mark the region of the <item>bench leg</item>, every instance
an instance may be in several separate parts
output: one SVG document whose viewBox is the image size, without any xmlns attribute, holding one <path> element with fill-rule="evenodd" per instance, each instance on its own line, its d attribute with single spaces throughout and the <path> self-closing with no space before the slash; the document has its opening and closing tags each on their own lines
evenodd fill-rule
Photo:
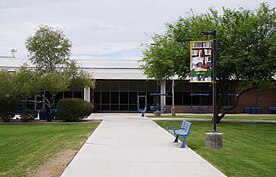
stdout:
<svg viewBox="0 0 276 177">
<path fill-rule="evenodd" d="M 178 142 L 178 136 L 180 135 L 176 135 L 176 137 L 174 141 L 174 142 Z"/>
<path fill-rule="evenodd" d="M 187 136 L 183 137 L 183 142 L 180 148 L 185 148 L 186 137 Z"/>
</svg>

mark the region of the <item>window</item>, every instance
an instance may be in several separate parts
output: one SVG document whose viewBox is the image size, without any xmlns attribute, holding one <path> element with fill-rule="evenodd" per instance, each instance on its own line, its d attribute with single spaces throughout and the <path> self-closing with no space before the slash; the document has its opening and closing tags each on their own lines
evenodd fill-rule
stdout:
<svg viewBox="0 0 276 177">
<path fill-rule="evenodd" d="M 182 92 L 175 92 L 175 105 L 182 105 Z"/>
<path fill-rule="evenodd" d="M 111 91 L 119 91 L 120 89 L 120 82 L 118 81 L 112 81 L 111 83 L 110 81 L 111 87 Z"/>
<path fill-rule="evenodd" d="M 110 100 L 110 92 L 102 92 L 102 103 L 105 104 L 109 104 Z"/>
<path fill-rule="evenodd" d="M 184 92 L 183 95 L 183 105 L 187 105 L 190 106 L 191 104 L 191 97 L 189 92 Z"/>
<path fill-rule="evenodd" d="M 120 81 L 120 91 L 127 92 L 128 90 L 128 81 Z"/>
<path fill-rule="evenodd" d="M 128 104 L 128 92 L 121 92 L 120 95 L 120 103 L 123 104 Z"/>
<path fill-rule="evenodd" d="M 137 92 L 129 92 L 129 104 L 137 104 Z"/>
<path fill-rule="evenodd" d="M 102 81 L 102 91 L 110 91 L 110 81 Z"/>
<path fill-rule="evenodd" d="M 119 92 L 111 92 L 111 103 L 114 104 L 119 104 Z"/>
<path fill-rule="evenodd" d="M 100 104 L 100 92 L 94 92 L 94 104 Z"/>
</svg>

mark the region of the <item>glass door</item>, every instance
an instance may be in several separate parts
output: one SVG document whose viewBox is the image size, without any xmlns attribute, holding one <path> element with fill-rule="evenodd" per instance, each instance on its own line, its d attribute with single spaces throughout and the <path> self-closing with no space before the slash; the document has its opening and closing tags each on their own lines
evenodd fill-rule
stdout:
<svg viewBox="0 0 276 177">
<path fill-rule="evenodd" d="M 138 96 L 138 110 L 143 110 L 147 104 L 146 99 L 147 101 L 146 96 Z"/>
</svg>

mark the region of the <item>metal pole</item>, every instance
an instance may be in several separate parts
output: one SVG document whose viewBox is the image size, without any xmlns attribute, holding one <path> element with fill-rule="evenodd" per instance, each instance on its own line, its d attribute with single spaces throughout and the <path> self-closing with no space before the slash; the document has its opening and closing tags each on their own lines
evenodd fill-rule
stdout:
<svg viewBox="0 0 276 177">
<path fill-rule="evenodd" d="M 217 94 L 216 87 L 216 32 L 215 29 L 212 33 L 213 37 L 212 50 L 213 48 L 213 54 L 212 58 L 213 62 L 213 86 L 212 84 L 213 88 L 212 88 L 213 90 L 213 113 L 212 128 L 212 132 L 217 132 L 216 125 L 217 116 L 216 101 L 217 97 L 216 99 Z"/>
<path fill-rule="evenodd" d="M 172 85 L 172 106 L 174 109 L 175 104 L 174 106 L 175 99 L 174 101 L 175 98 L 174 97 L 174 87 L 175 83 L 174 85 L 174 80 L 173 78 Z"/>
</svg>

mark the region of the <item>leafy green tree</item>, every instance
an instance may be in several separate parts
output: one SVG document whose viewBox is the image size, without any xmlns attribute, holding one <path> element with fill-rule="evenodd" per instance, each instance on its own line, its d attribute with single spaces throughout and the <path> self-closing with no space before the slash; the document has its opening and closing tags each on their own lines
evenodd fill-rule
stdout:
<svg viewBox="0 0 276 177">
<path fill-rule="evenodd" d="M 55 102 L 55 98 L 58 93 L 63 91 L 67 91 L 69 89 L 70 83 L 70 79 L 66 73 L 55 72 L 51 72 L 44 75 L 41 75 L 39 78 L 38 85 L 40 89 L 40 93 L 39 91 L 40 96 L 44 99 L 44 103 L 47 107 L 46 106 L 47 110 L 48 110 L 54 106 Z M 49 94 L 45 94 L 46 91 Z"/>
<path fill-rule="evenodd" d="M 85 87 L 89 87 L 94 88 L 95 84 L 93 80 L 92 82 L 90 75 L 86 72 L 79 68 L 77 66 L 75 61 L 71 61 L 71 62 L 69 66 L 67 71 L 71 78 L 70 81 L 70 86 L 73 91 L 76 89 L 81 89 Z"/>
<path fill-rule="evenodd" d="M 189 76 L 190 55 L 189 42 L 193 41 L 210 39 L 210 37 L 201 35 L 201 31 L 208 31 L 217 30 L 217 84 L 221 94 L 217 103 L 218 115 L 225 100 L 229 93 L 239 93 L 239 94 L 233 106 L 218 116 L 217 123 L 232 109 L 236 106 L 241 95 L 246 92 L 252 89 L 256 89 L 266 87 L 275 87 L 275 82 L 272 77 L 276 74 L 275 52 L 276 48 L 276 32 L 276 17 L 275 8 L 270 9 L 268 4 L 262 3 L 258 9 L 252 11 L 241 8 L 234 10 L 224 8 L 221 16 L 215 9 L 209 9 L 209 11 L 203 14 L 196 15 L 191 12 L 187 18 L 179 18 L 179 20 L 173 23 L 168 23 L 165 35 L 155 35 L 153 39 L 156 45 L 152 45 L 143 52 L 142 67 L 145 73 L 150 77 L 156 77 L 159 81 L 175 75 L 185 78 Z M 175 43 L 175 46 L 168 47 L 165 43 Z M 182 59 L 180 55 L 174 55 L 177 53 L 182 54 Z M 165 65 L 161 61 L 165 58 Z M 163 71 L 158 73 L 158 68 Z M 182 49 L 178 46 L 182 44 Z"/>
<path fill-rule="evenodd" d="M 14 84 L 14 73 L 9 73 L 9 72 L 5 70 L 1 70 L 0 73 L 0 117 L 3 121 L 8 122 L 15 114 L 19 99 L 14 95 L 15 91 Z"/>
<path fill-rule="evenodd" d="M 8 73 L 8 71 L 6 70 L 1 70 L 0 73 L 0 97 L 6 97 L 13 94 L 14 90 L 13 88 L 14 88 L 12 84 L 13 80 L 13 73 Z"/>
<path fill-rule="evenodd" d="M 6 70 L 1 70 L 0 73 L 0 116 L 4 121 L 8 121 L 14 116 L 20 100 L 25 100 L 25 99 L 33 96 L 38 92 L 38 88 L 36 82 L 38 80 L 35 73 L 30 70 L 27 69 L 26 66 L 22 66 L 17 72 L 9 72 Z"/>
<path fill-rule="evenodd" d="M 67 67 L 68 63 L 70 60 L 71 43 L 69 39 L 64 35 L 63 31 L 49 27 L 45 26 L 40 26 L 40 27 L 36 32 L 34 36 L 31 36 L 27 39 L 25 44 L 27 49 L 30 53 L 30 59 L 32 63 L 36 66 L 36 70 L 41 73 L 43 73 L 57 70 L 58 68 Z"/>
<path fill-rule="evenodd" d="M 26 65 L 23 65 L 19 70 L 13 73 L 14 77 L 14 80 L 12 84 L 14 91 L 13 95 L 17 97 L 18 99 L 26 101 L 30 98 L 31 98 L 41 90 L 38 84 L 40 80 L 40 75 L 33 71 L 29 69 L 28 69 Z"/>
<path fill-rule="evenodd" d="M 144 52 L 144 56 L 143 60 L 144 62 L 142 66 L 143 69 L 145 74 L 150 78 L 155 78 L 159 84 L 162 80 L 168 79 L 167 78 L 174 75 L 175 73 L 179 75 L 180 77 L 184 75 L 183 72 L 187 72 L 189 71 L 189 67 L 185 65 L 182 60 L 183 60 L 183 55 L 185 55 L 185 53 L 182 49 L 183 46 L 179 43 L 173 39 L 172 39 L 167 36 L 157 35 L 156 34 L 153 38 L 154 43 L 151 45 L 150 50 L 145 50 Z M 177 71 L 181 71 L 180 73 Z"/>
<path fill-rule="evenodd" d="M 94 81 L 90 79 L 89 74 L 77 68 L 75 63 L 70 59 L 71 43 L 61 30 L 55 29 L 45 26 L 41 26 L 35 34 L 34 36 L 29 37 L 26 41 L 26 47 L 30 53 L 31 57 L 30 59 L 32 63 L 36 68 L 36 74 L 38 79 L 35 79 L 36 83 L 34 84 L 38 90 L 37 94 L 39 94 L 43 97 L 43 101 L 46 106 L 47 114 L 47 121 L 49 116 L 49 111 L 54 105 L 55 101 L 55 97 L 59 92 L 69 90 L 70 86 L 73 87 L 83 88 L 87 86 L 94 86 Z M 32 100 L 28 100 L 31 101 L 36 102 L 38 101 Z"/>
</svg>

